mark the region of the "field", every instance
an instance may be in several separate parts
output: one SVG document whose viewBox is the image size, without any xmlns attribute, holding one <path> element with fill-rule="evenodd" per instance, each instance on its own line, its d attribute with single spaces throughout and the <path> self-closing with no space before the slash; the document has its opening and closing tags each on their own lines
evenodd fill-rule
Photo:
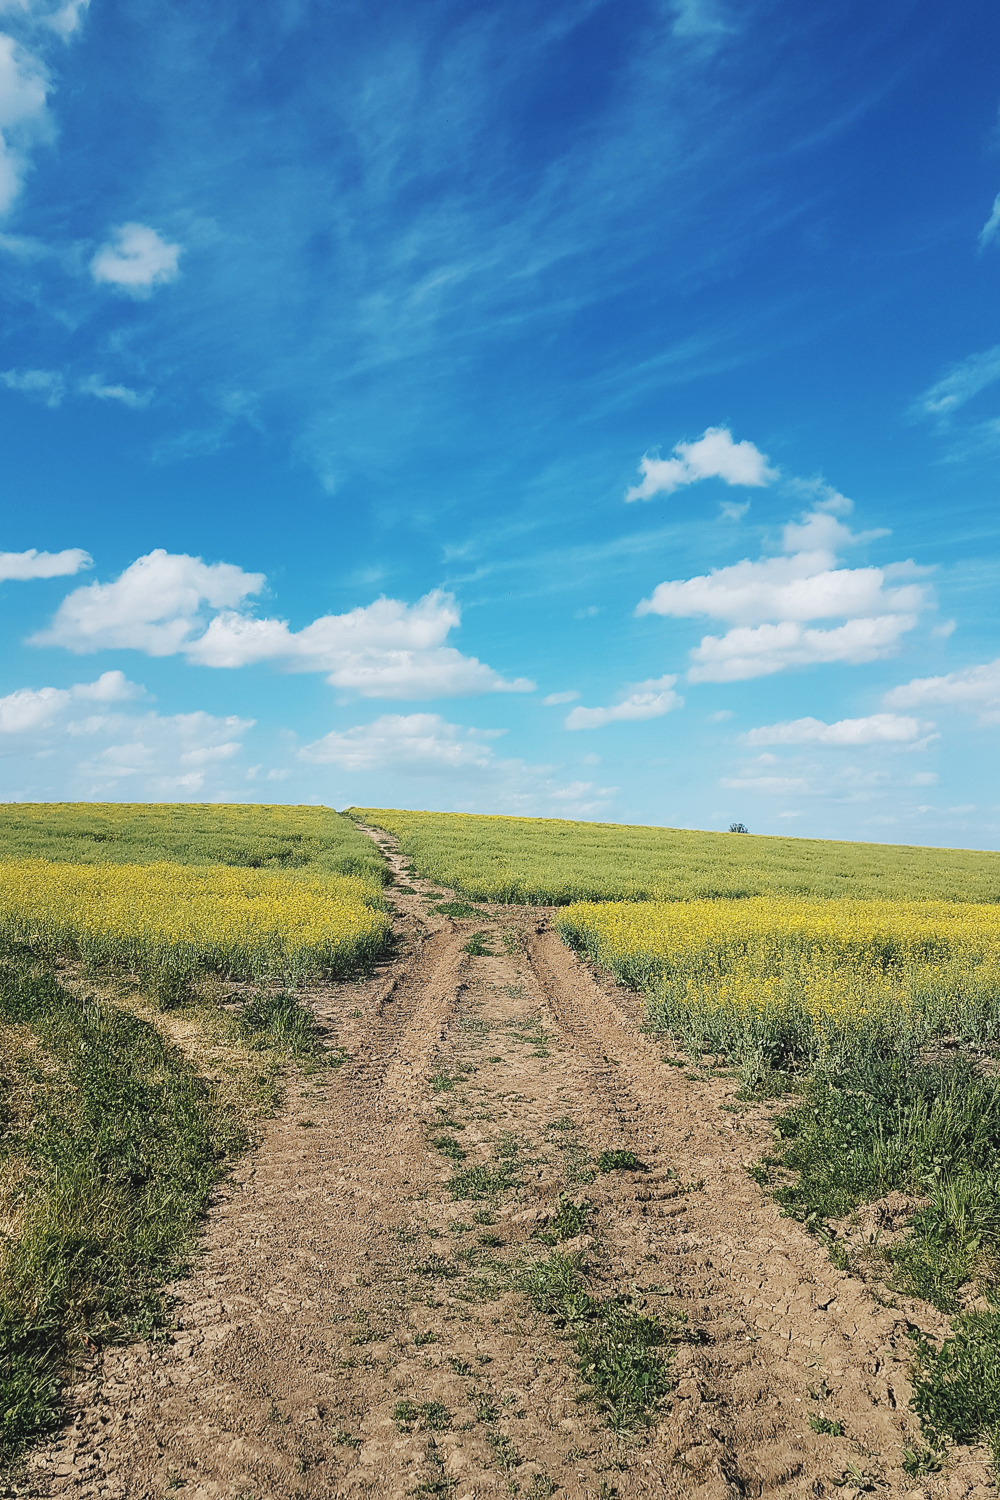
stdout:
<svg viewBox="0 0 1000 1500">
<path fill-rule="evenodd" d="M 783 1068 L 887 1050 L 915 1049 L 941 1033 L 974 1044 L 995 1044 L 1000 1023 L 1000 906 L 877 899 L 776 899 L 756 897 L 741 901 L 575 903 L 560 913 L 556 924 L 566 940 L 623 983 L 646 994 L 649 1025 L 675 1035 L 694 1055 L 715 1051 L 734 1059 Z"/>
<path fill-rule="evenodd" d="M 986 902 L 1000 901 L 1000 854 L 979 852 L 714 833 L 556 820 L 351 808 L 347 813 L 394 835 L 418 874 L 455 888 L 471 900 L 561 905 L 586 900 L 687 900 L 760 896 L 856 897 Z"/>
<path fill-rule="evenodd" d="M 0 1457 L 59 1420 L 61 1373 L 87 1346 L 141 1335 L 163 1325 L 165 1308 L 159 1287 L 185 1259 L 212 1185 L 258 1130 L 257 1116 L 273 1107 L 277 1077 L 292 1057 L 316 1067 L 323 1056 L 311 1011 L 292 992 L 306 982 L 368 971 L 386 950 L 391 926 L 384 904 L 385 862 L 353 825 L 329 810 L 312 808 L 91 805 L 4 806 L 0 813 Z"/>
<path fill-rule="evenodd" d="M 60 1423 L 66 1371 L 82 1369 L 71 1427 L 39 1450 L 49 1495 L 192 1491 L 245 1495 L 582 1495 L 710 1500 L 737 1493 L 956 1494 L 987 1500 L 1000 1442 L 1000 856 L 508 818 L 351 810 L 375 835 L 323 808 L 3 808 L 0 824 L 0 1427 L 10 1457 Z"/>
<path fill-rule="evenodd" d="M 168 861 L 188 865 L 220 865 L 267 870 L 310 869 L 318 872 L 359 876 L 381 885 L 387 879 L 386 865 L 352 823 L 328 808 L 258 805 L 164 804 L 7 804 L 0 804 L 0 860 L 39 858 L 76 864 L 154 864 Z"/>
</svg>

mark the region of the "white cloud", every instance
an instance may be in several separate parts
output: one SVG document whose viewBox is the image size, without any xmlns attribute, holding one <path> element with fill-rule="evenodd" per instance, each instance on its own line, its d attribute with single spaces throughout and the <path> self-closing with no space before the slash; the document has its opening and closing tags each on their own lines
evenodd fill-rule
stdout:
<svg viewBox="0 0 1000 1500">
<path fill-rule="evenodd" d="M 981 250 L 986 248 L 995 238 L 1000 227 L 1000 194 L 998 194 L 993 203 L 990 215 L 980 232 L 978 242 Z"/>
<path fill-rule="evenodd" d="M 204 605 L 214 609 L 230 607 L 264 588 L 263 574 L 248 574 L 230 563 L 205 564 L 201 559 L 157 549 L 133 562 L 113 584 L 96 583 L 73 590 L 60 606 L 49 628 L 32 637 L 33 644 L 62 646 L 78 654 L 108 648 L 140 649 L 155 657 L 176 654 L 201 624 Z"/>
<path fill-rule="evenodd" d="M 939 705 L 977 714 L 981 723 L 987 725 L 1000 724 L 1000 658 L 990 663 L 970 666 L 942 676 L 914 679 L 907 684 L 898 686 L 885 694 L 883 701 L 888 708 L 921 708 L 931 705 Z"/>
<path fill-rule="evenodd" d="M 933 416 L 944 416 L 955 410 L 981 391 L 1000 379 L 1000 345 L 996 345 L 952 366 L 943 377 L 925 392 L 918 400 L 916 407 L 917 413 Z"/>
<path fill-rule="evenodd" d="M 92 793 L 113 789 L 122 779 L 129 784 L 129 794 L 188 795 L 202 791 L 214 764 L 229 762 L 243 746 L 232 736 L 250 731 L 255 721 L 232 716 L 219 717 L 201 711 L 162 717 L 152 712 L 138 717 L 114 716 L 94 727 L 114 741 L 77 766 L 78 773 L 90 780 Z"/>
<path fill-rule="evenodd" d="M 553 706 L 563 704 L 574 701 L 582 695 L 578 691 L 574 690 L 568 690 L 566 691 L 551 693 L 541 700 L 545 706 Z"/>
<path fill-rule="evenodd" d="M 60 372 L 34 369 L 20 371 L 11 369 L 0 373 L 0 379 L 9 388 L 39 399 L 47 406 L 54 409 L 60 405 L 66 393 L 66 385 L 65 378 Z"/>
<path fill-rule="evenodd" d="M 683 705 L 683 699 L 672 690 L 677 680 L 675 676 L 668 676 L 635 684 L 634 689 L 623 701 L 614 706 L 593 708 L 578 707 L 572 710 L 565 720 L 565 728 L 569 730 L 594 729 L 613 722 L 643 720 L 660 717 Z"/>
<path fill-rule="evenodd" d="M 138 392 L 122 384 L 109 384 L 96 374 L 79 381 L 77 388 L 80 394 L 92 396 L 100 400 L 113 400 L 134 409 L 145 407 L 151 399 L 151 392 Z"/>
<path fill-rule="evenodd" d="M 831 723 L 808 717 L 753 729 L 746 734 L 746 741 L 752 745 L 787 745 L 817 744 L 841 746 L 854 746 L 879 743 L 909 743 L 919 739 L 933 729 L 933 724 L 922 722 L 914 718 L 890 713 L 883 713 L 855 719 L 845 719 Z"/>
<path fill-rule="evenodd" d="M 729 485 L 764 487 L 777 477 L 778 470 L 769 469 L 767 458 L 748 439 L 734 444 L 730 431 L 725 427 L 708 428 L 701 438 L 691 443 L 677 443 L 673 449 L 674 457 L 665 460 L 645 455 L 640 463 L 641 482 L 626 491 L 625 501 L 648 499 L 659 493 L 671 493 L 678 488 L 711 477 L 721 478 Z"/>
<path fill-rule="evenodd" d="M 704 38 L 718 37 L 729 33 L 734 29 L 720 18 L 711 0 L 674 0 L 673 8 L 674 14 L 673 32 L 676 36 Z"/>
<path fill-rule="evenodd" d="M 292 671 L 325 671 L 329 684 L 367 697 L 414 698 L 467 695 L 486 692 L 533 691 L 536 684 L 525 678 L 507 681 L 489 666 L 443 643 L 449 632 L 460 624 L 460 611 L 452 595 L 435 590 L 413 605 L 385 598 L 343 614 L 322 617 L 294 633 L 283 620 L 255 619 L 231 611 L 215 617 L 202 637 L 186 648 L 189 660 L 213 667 L 234 667 L 273 659 Z"/>
<path fill-rule="evenodd" d="M 141 695 L 143 690 L 135 684 L 129 682 L 121 671 L 104 672 L 94 683 L 74 685 L 70 690 L 47 687 L 39 689 L 20 689 L 0 699 L 0 734 L 14 734 L 32 732 L 49 724 L 71 706 L 75 700 L 92 701 L 103 703 L 119 702 Z"/>
<path fill-rule="evenodd" d="M 178 260 L 182 246 L 164 241 L 155 230 L 144 224 L 129 222 L 114 229 L 109 240 L 97 252 L 89 265 L 94 282 L 117 286 L 131 296 L 147 297 L 153 287 L 173 281 L 179 275 Z"/>
<path fill-rule="evenodd" d="M 21 553 L 0 553 L 0 581 L 13 580 L 19 581 L 72 575 L 92 564 L 92 559 L 86 551 L 77 548 L 64 550 L 58 553 L 39 552 L 33 548 Z"/>
<path fill-rule="evenodd" d="M 783 528 L 783 555 L 739 562 L 690 579 L 663 582 L 637 606 L 636 613 L 685 618 L 705 615 L 735 624 L 724 636 L 705 636 L 691 654 L 690 681 L 735 681 L 820 662 L 864 663 L 895 651 L 900 635 L 917 624 L 917 612 L 926 602 L 924 587 L 912 582 L 896 582 L 920 572 L 911 564 L 855 568 L 838 567 L 837 549 L 884 533 L 853 534 L 837 516 L 851 510 L 850 501 L 830 491 L 814 508 Z M 829 629 L 805 628 L 805 622 L 847 616 L 847 623 Z"/>
<path fill-rule="evenodd" d="M 617 789 L 577 780 L 563 785 L 552 777 L 552 768 L 499 757 L 489 742 L 505 734 L 503 730 L 485 731 L 450 722 L 436 713 L 385 714 L 371 723 L 329 733 L 298 751 L 299 762 L 330 766 L 352 776 L 374 775 L 373 787 L 386 791 L 386 777 L 398 777 L 396 796 L 423 796 L 405 788 L 412 778 L 437 781 L 434 806 L 451 805 L 457 810 L 506 811 L 528 815 L 571 817 L 607 815 L 608 800 Z"/>
<path fill-rule="evenodd" d="M 183 652 L 192 664 L 231 669 L 269 660 L 292 672 L 325 672 L 331 685 L 369 697 L 408 699 L 535 690 L 529 679 L 507 680 L 483 662 L 443 643 L 461 619 L 454 597 L 435 590 L 413 605 L 384 598 L 341 615 L 327 615 L 294 632 L 283 619 L 250 617 L 234 608 L 264 588 L 265 577 L 225 563 L 205 564 L 201 559 L 157 550 L 131 564 L 115 582 L 78 588 L 64 600 L 48 629 L 32 637 L 32 644 L 57 644 L 79 653 L 112 647 L 138 649 L 159 657 Z"/>
<path fill-rule="evenodd" d="M 722 778 L 721 785 L 727 789 L 757 794 L 783 796 L 796 793 L 805 793 L 809 791 L 809 784 L 805 779 L 797 777 L 765 776 L 746 776 L 738 778 Z"/>
<path fill-rule="evenodd" d="M 20 689 L 0 699 L 0 732 L 7 734 L 28 732 L 36 729 L 51 721 L 69 701 L 69 692 L 49 687 L 37 690 Z"/>
<path fill-rule="evenodd" d="M 0 33 L 0 213 L 6 212 L 19 194 L 30 160 L 29 153 L 32 146 L 51 137 L 52 128 L 46 105 L 49 82 L 47 73 L 41 60 L 16 42 L 10 35 Z"/>
<path fill-rule="evenodd" d="M 731 630 L 723 637 L 706 636 L 691 653 L 694 664 L 687 674 L 692 682 L 729 682 L 773 674 L 787 668 L 838 662 L 856 665 L 875 660 L 890 654 L 897 648 L 900 635 L 913 628 L 917 622 L 916 615 L 890 615 L 880 617 L 855 619 L 828 630 L 804 627 L 793 620 L 754 628 L 740 627 Z"/>
<path fill-rule="evenodd" d="M 412 774 L 487 767 L 495 761 L 493 752 L 477 731 L 447 721 L 437 714 L 418 713 L 409 715 L 384 715 L 369 725 L 357 726 L 342 732 L 334 731 L 300 750 L 300 758 L 314 763 L 333 764 L 349 771 L 403 769 Z"/>
</svg>

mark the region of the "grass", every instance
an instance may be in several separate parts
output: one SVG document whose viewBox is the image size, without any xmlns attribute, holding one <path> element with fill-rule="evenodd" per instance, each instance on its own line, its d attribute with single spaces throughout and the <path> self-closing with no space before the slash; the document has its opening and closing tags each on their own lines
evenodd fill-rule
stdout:
<svg viewBox="0 0 1000 1500">
<path fill-rule="evenodd" d="M 580 900 L 692 899 L 760 895 L 884 897 L 984 902 L 1000 901 L 1000 856 L 996 853 L 701 832 L 664 828 L 480 815 L 351 808 L 347 813 L 393 833 L 418 874 L 455 889 L 469 901 L 564 904 Z"/>
<path fill-rule="evenodd" d="M 271 805 L 78 803 L 10 803 L 0 806 L 0 859 L 38 858 L 77 864 L 151 864 L 165 861 L 189 865 L 219 865 L 276 870 L 310 869 L 316 872 L 358 876 L 382 886 L 392 881 L 386 862 L 352 821 L 327 808 Z"/>
<path fill-rule="evenodd" d="M 946 1443 L 989 1442 L 995 1465 L 1000 1465 L 1000 1258 L 1000 1078 L 961 1053 L 941 1062 L 903 1054 L 859 1056 L 835 1071 L 820 1071 L 807 1082 L 802 1097 L 775 1121 L 780 1145 L 758 1175 L 773 1186 L 775 1174 L 793 1174 L 791 1180 L 773 1189 L 782 1206 L 828 1243 L 834 1260 L 849 1270 L 850 1257 L 828 1221 L 844 1219 L 852 1209 L 897 1190 L 923 1198 L 905 1234 L 880 1252 L 884 1274 L 896 1289 L 925 1299 L 954 1317 L 951 1334 L 939 1346 L 918 1333 L 915 1344 L 913 1405 L 931 1448 L 913 1451 L 911 1464 L 930 1463 Z M 985 1310 L 961 1311 L 968 1300 L 978 1294 L 990 1304 Z"/>
<path fill-rule="evenodd" d="M 63 1368 L 83 1346 L 147 1336 L 164 1323 L 165 1313 L 158 1286 L 177 1272 L 190 1245 L 192 1231 L 228 1155 L 244 1144 L 223 1112 L 216 1108 L 211 1087 L 152 1025 L 108 1003 L 69 992 L 49 976 L 9 965 L 0 967 L 0 1019 L 9 1048 L 12 1034 L 22 1038 L 20 1056 L 5 1058 L 2 1164 L 7 1228 L 0 1259 L 0 1450 L 7 1459 L 60 1420 L 59 1392 Z"/>
<path fill-rule="evenodd" d="M 674 1385 L 669 1366 L 669 1348 L 677 1339 L 677 1330 L 640 1311 L 630 1297 L 623 1295 L 602 1299 L 593 1297 L 586 1287 L 586 1264 L 582 1256 L 555 1252 L 544 1260 L 533 1263 L 520 1273 L 516 1284 L 539 1311 L 550 1317 L 557 1328 L 564 1329 L 575 1343 L 579 1372 L 591 1391 L 596 1404 L 616 1431 L 645 1425 L 659 1403 Z"/>
</svg>

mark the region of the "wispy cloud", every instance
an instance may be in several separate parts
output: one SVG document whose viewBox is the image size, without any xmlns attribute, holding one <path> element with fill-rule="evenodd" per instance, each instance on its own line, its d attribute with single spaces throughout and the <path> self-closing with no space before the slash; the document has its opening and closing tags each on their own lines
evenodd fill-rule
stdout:
<svg viewBox="0 0 1000 1500">
<path fill-rule="evenodd" d="M 938 705 L 976 714 L 983 725 L 1000 724 L 1000 658 L 989 663 L 972 665 L 944 675 L 914 679 L 889 691 L 883 700 L 888 708 L 920 708 L 932 705 Z"/>
<path fill-rule="evenodd" d="M 668 675 L 661 678 L 633 684 L 633 690 L 614 706 L 593 708 L 577 707 L 571 711 L 565 721 L 565 729 L 570 730 L 597 729 L 613 722 L 646 720 L 661 717 L 683 705 L 684 699 L 673 691 L 677 676 Z"/>
<path fill-rule="evenodd" d="M 0 372 L 0 379 L 8 388 L 38 399 L 50 408 L 57 408 L 61 403 L 66 393 L 66 380 L 60 371 L 36 369 L 12 370 Z"/>
<path fill-rule="evenodd" d="M 917 401 L 915 411 L 921 415 L 943 417 L 957 410 L 981 391 L 1000 380 L 1000 343 L 951 366 L 944 376 L 926 391 Z"/>
<path fill-rule="evenodd" d="M 978 240 L 980 250 L 984 249 L 993 242 L 1000 228 L 1000 194 L 998 194 L 993 203 L 990 215 L 980 232 Z"/>
</svg>

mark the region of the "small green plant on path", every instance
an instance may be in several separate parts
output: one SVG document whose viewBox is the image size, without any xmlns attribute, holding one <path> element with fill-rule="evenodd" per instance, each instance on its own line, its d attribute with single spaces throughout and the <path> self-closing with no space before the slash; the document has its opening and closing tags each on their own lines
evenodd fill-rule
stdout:
<svg viewBox="0 0 1000 1500">
<path fill-rule="evenodd" d="M 625 1149 L 617 1149 L 603 1152 L 597 1158 L 597 1169 L 602 1172 L 623 1171 L 644 1171 L 648 1169 L 633 1151 Z"/>
<path fill-rule="evenodd" d="M 473 934 L 463 946 L 462 951 L 472 956 L 495 956 L 494 950 L 487 945 L 491 934 L 481 931 Z"/>
</svg>

